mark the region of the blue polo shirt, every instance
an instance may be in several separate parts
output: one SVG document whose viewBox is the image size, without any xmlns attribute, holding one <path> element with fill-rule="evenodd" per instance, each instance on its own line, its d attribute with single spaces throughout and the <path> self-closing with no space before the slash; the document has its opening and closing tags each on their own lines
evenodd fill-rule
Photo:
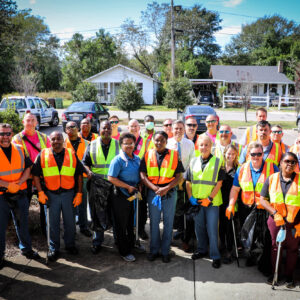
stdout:
<svg viewBox="0 0 300 300">
<path fill-rule="evenodd" d="M 131 158 L 125 153 L 124 153 L 127 160 L 127 162 L 119 155 L 118 155 L 111 161 L 108 173 L 108 176 L 115 177 L 129 185 L 133 186 L 137 186 L 137 185 L 140 181 L 139 169 L 140 167 L 140 158 L 136 155 L 133 154 L 133 158 Z M 127 196 L 129 197 L 130 196 L 127 190 L 128 189 L 120 188 L 123 193 Z"/>
<path fill-rule="evenodd" d="M 261 168 L 258 170 L 257 171 L 253 169 L 252 163 L 250 161 L 250 165 L 251 175 L 252 179 L 254 188 L 255 188 L 257 182 L 260 176 L 263 169 L 264 165 L 265 162 L 263 161 Z M 235 175 L 233 182 L 233 186 L 240 187 L 239 181 L 238 177 L 239 179 L 240 168 L 242 167 L 239 167 Z M 279 170 L 277 166 L 275 164 L 274 166 L 274 173 L 279 172 Z"/>
</svg>

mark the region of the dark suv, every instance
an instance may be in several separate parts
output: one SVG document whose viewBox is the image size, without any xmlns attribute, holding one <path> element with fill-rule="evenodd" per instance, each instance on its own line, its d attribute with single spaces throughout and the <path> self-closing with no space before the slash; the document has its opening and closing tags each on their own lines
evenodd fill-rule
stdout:
<svg viewBox="0 0 300 300">
<path fill-rule="evenodd" d="M 198 98 L 198 105 L 204 104 L 213 107 L 214 103 L 214 95 L 212 91 L 206 90 L 204 91 L 199 91 Z"/>
</svg>

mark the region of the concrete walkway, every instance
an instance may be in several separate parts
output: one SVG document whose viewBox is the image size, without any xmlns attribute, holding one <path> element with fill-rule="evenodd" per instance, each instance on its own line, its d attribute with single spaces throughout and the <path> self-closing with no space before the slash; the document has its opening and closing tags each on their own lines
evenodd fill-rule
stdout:
<svg viewBox="0 0 300 300">
<path fill-rule="evenodd" d="M 12 259 L 8 259 L 5 266 L 0 272 L 0 299 L 124 299 L 142 299 L 146 300 L 173 299 L 257 299 L 300 299 L 300 287 L 293 290 L 287 290 L 284 285 L 280 286 L 274 291 L 265 283 L 266 279 L 257 271 L 256 267 L 244 267 L 245 260 L 241 260 L 241 265 L 239 269 L 235 262 L 230 265 L 222 265 L 220 269 L 213 269 L 209 259 L 202 259 L 194 262 L 190 258 L 190 254 L 186 254 L 176 246 L 171 247 L 177 253 L 169 264 L 165 264 L 159 259 L 151 263 L 147 261 L 145 254 L 136 255 L 137 261 L 133 263 L 127 263 L 122 260 L 113 244 L 113 240 L 110 233 L 106 234 L 103 250 L 98 255 L 93 255 L 89 249 L 92 241 L 78 233 L 77 242 L 80 252 L 79 256 L 72 256 L 62 251 L 62 257 L 56 262 L 45 265 L 45 253 L 39 253 L 44 257 L 39 261 L 30 261 L 22 256 L 18 256 Z"/>
</svg>

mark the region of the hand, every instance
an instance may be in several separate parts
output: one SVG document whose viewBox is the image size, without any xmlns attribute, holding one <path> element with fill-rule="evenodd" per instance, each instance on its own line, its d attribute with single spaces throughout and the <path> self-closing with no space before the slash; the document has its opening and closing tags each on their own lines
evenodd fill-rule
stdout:
<svg viewBox="0 0 300 300">
<path fill-rule="evenodd" d="M 87 170 L 87 178 L 90 180 L 92 178 L 93 172 Z"/>
<path fill-rule="evenodd" d="M 46 204 L 46 203 L 48 200 L 48 198 L 44 192 L 45 191 L 42 191 L 38 192 L 38 199 L 41 204 Z"/>
<path fill-rule="evenodd" d="M 198 200 L 198 204 L 199 202 L 201 206 L 205 207 L 209 207 L 212 203 L 212 201 L 207 198 L 202 199 Z"/>
<path fill-rule="evenodd" d="M 194 206 L 199 205 L 197 201 L 197 199 L 192 196 L 189 198 L 190 203 Z"/>
<path fill-rule="evenodd" d="M 284 219 L 283 219 L 282 215 L 277 212 L 276 212 L 273 218 L 274 218 L 274 221 L 277 227 L 280 226 L 284 225 L 285 223 Z"/>
<path fill-rule="evenodd" d="M 136 188 L 132 186 L 128 186 L 127 191 L 128 189 L 129 194 L 133 194 L 136 190 L 137 192 L 137 188 Z"/>
<path fill-rule="evenodd" d="M 259 209 L 264 209 L 264 208 L 261 204 L 259 199 L 257 200 L 256 201 L 256 208 Z"/>
<path fill-rule="evenodd" d="M 296 231 L 294 236 L 295 238 L 300 237 L 300 223 L 294 226 L 294 227 Z"/>
<path fill-rule="evenodd" d="M 73 203 L 74 207 L 76 207 L 82 203 L 82 193 L 77 193 L 74 198 Z"/>
<path fill-rule="evenodd" d="M 229 219 L 227 220 L 231 220 L 234 216 L 235 212 L 235 206 L 233 205 L 229 205 L 226 209 L 225 216 Z"/>
<path fill-rule="evenodd" d="M 162 197 L 162 196 L 166 195 L 169 190 L 168 187 L 159 187 L 157 191 L 156 190 L 156 195 L 158 195 Z"/>
<path fill-rule="evenodd" d="M 15 182 L 10 182 L 8 185 L 7 189 L 9 193 L 17 193 L 20 189 L 20 185 Z"/>
</svg>

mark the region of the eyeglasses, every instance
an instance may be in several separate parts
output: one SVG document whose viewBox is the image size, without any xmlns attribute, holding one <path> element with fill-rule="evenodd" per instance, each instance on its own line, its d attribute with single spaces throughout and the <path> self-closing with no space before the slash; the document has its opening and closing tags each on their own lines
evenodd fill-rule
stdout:
<svg viewBox="0 0 300 300">
<path fill-rule="evenodd" d="M 193 124 L 189 123 L 191 124 L 185 124 L 189 127 L 193 127 L 193 128 L 197 127 L 197 124 Z"/>
<path fill-rule="evenodd" d="M 118 124 L 120 122 L 118 121 L 110 121 L 110 124 Z"/>
<path fill-rule="evenodd" d="M 76 128 L 76 125 L 71 125 L 67 127 L 65 128 L 67 129 L 72 129 Z"/>
<path fill-rule="evenodd" d="M 218 121 L 216 120 L 208 120 L 210 121 L 206 121 L 206 123 L 211 124 L 212 124 L 216 122 Z"/>
<path fill-rule="evenodd" d="M 228 130 L 220 130 L 219 133 L 221 134 L 225 134 L 223 133 L 228 134 L 231 132 Z"/>
<path fill-rule="evenodd" d="M 0 132 L 0 136 L 5 136 L 9 137 L 12 133 L 10 132 Z"/>
<path fill-rule="evenodd" d="M 253 157 L 261 157 L 263 153 L 259 152 L 261 153 L 250 153 L 250 156 Z"/>
<path fill-rule="evenodd" d="M 273 134 L 282 134 L 282 131 L 272 131 Z"/>
<path fill-rule="evenodd" d="M 163 124 L 163 126 L 167 127 L 171 127 L 173 125 L 171 124 Z"/>
<path fill-rule="evenodd" d="M 293 166 L 294 166 L 298 163 L 294 160 L 283 160 L 284 163 L 289 164 Z"/>
</svg>

